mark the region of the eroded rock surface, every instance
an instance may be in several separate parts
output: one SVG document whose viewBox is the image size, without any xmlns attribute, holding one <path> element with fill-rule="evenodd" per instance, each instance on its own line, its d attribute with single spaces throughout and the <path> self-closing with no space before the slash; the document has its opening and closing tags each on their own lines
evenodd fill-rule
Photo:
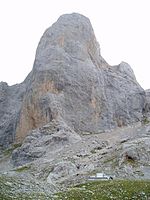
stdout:
<svg viewBox="0 0 150 200">
<path fill-rule="evenodd" d="M 12 86 L 8 86 L 7 83 L 3 82 L 0 82 L 0 146 L 4 148 L 4 147 L 8 147 L 13 141 L 14 143 L 15 138 L 17 123 L 19 119 L 19 116 L 21 108 L 23 98 L 25 91 L 25 85 L 23 84 L 19 84 Z"/>
<path fill-rule="evenodd" d="M 45 184 L 50 183 L 58 189 L 66 188 L 72 184 L 79 183 L 87 181 L 89 176 L 93 175 L 97 172 L 104 172 L 113 176 L 114 179 L 123 178 L 150 179 L 150 128 L 150 124 L 144 125 L 137 123 L 132 126 L 119 128 L 112 131 L 99 134 L 85 134 L 80 136 L 63 123 L 54 121 L 44 127 L 34 131 L 28 136 L 26 138 L 22 146 L 13 151 L 12 157 L 15 167 L 30 166 L 30 169 L 28 173 L 33 173 L 35 179 L 45 181 Z"/>
<path fill-rule="evenodd" d="M 116 66 L 109 66 L 100 54 L 100 48 L 98 42 L 97 42 L 89 19 L 79 14 L 74 13 L 69 15 L 64 15 L 59 18 L 57 22 L 47 29 L 41 39 L 37 49 L 35 60 L 29 83 L 28 84 L 27 91 L 24 98 L 16 135 L 17 141 L 22 141 L 30 130 L 38 128 L 48 123 L 54 119 L 61 117 L 72 128 L 79 133 L 84 132 L 98 133 L 106 130 L 136 122 L 141 120 L 143 115 L 142 111 L 145 103 L 145 93 L 138 83 L 131 68 L 128 64 L 123 62 Z"/>
<path fill-rule="evenodd" d="M 14 165 L 16 166 L 18 165 L 22 165 L 35 160 L 42 157 L 46 156 L 47 154 L 52 156 L 52 158 L 56 154 L 62 151 L 65 146 L 67 145 L 71 145 L 80 141 L 81 139 L 79 135 L 73 130 L 61 119 L 57 120 L 54 120 L 41 128 L 32 131 L 25 139 L 22 146 L 13 151 L 12 157 Z"/>
</svg>

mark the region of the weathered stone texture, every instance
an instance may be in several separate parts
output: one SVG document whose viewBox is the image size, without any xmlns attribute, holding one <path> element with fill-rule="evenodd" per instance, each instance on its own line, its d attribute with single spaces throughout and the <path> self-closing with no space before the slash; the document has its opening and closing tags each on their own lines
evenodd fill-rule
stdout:
<svg viewBox="0 0 150 200">
<path fill-rule="evenodd" d="M 32 79 L 31 84 L 26 94 L 22 108 L 20 122 L 17 129 L 17 136 L 23 139 L 29 130 L 39 127 L 60 116 L 72 127 L 79 132 L 85 131 L 90 132 L 101 132 L 107 129 L 111 129 L 117 126 L 126 125 L 133 122 L 140 121 L 142 117 L 142 110 L 144 105 L 145 97 L 144 91 L 137 82 L 133 72 L 129 65 L 123 62 L 117 66 L 109 66 L 105 61 L 100 54 L 100 48 L 95 36 L 91 25 L 89 19 L 79 14 L 62 15 L 56 23 L 45 32 L 41 39 L 37 49 L 35 61 L 31 78 Z"/>
<path fill-rule="evenodd" d="M 13 138 L 16 133 L 16 141 L 22 141 L 26 136 L 30 130 L 38 128 L 46 124 L 54 119 L 62 118 L 72 128 L 79 133 L 85 132 L 98 133 L 108 129 L 112 129 L 118 126 L 126 125 L 137 121 L 141 121 L 143 114 L 142 112 L 145 105 L 145 93 L 136 80 L 133 72 L 131 68 L 128 64 L 123 62 L 116 66 L 111 66 L 101 57 L 99 44 L 96 39 L 89 19 L 79 14 L 74 13 L 61 16 L 58 21 L 45 31 L 39 43 L 36 53 L 33 69 L 23 84 L 11 87 L 9 89 L 9 93 L 6 85 L 3 93 L 0 98 L 2 98 L 1 103 L 2 108 L 5 114 L 8 113 L 4 108 L 10 109 L 13 114 L 11 118 L 13 122 L 9 123 L 8 127 L 14 131 L 1 130 L 2 137 L 6 137 L 8 131 Z M 10 125 L 15 126 L 15 128 L 10 128 Z M 24 99 L 20 98 L 24 93 Z M 10 121 L 10 116 L 7 120 Z M 22 90 L 22 85 L 24 89 Z M 3 100 L 3 98 L 8 100 Z M 20 114 L 18 119 L 19 112 Z"/>
<path fill-rule="evenodd" d="M 15 138 L 16 128 L 19 117 L 20 109 L 21 109 L 22 101 L 25 90 L 24 84 L 19 84 L 12 86 L 8 86 L 7 83 L 3 82 L 0 82 L 0 146 L 3 147 L 7 147 L 13 142 Z"/>
</svg>

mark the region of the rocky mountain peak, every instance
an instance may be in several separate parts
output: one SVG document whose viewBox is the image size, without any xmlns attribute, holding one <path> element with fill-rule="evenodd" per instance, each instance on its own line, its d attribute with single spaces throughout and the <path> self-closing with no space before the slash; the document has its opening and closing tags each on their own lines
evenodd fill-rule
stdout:
<svg viewBox="0 0 150 200">
<path fill-rule="evenodd" d="M 89 19 L 88 18 L 76 13 L 72 13 L 74 14 L 66 14 L 61 16 L 51 27 L 46 30 L 41 39 L 38 48 L 37 47 L 36 58 L 34 68 L 42 70 L 43 68 L 44 70 L 46 66 L 45 64 L 51 59 L 53 59 L 58 60 L 63 59 L 67 60 L 68 64 L 71 59 L 77 59 L 82 61 L 86 59 L 92 59 L 94 63 L 99 67 L 101 62 L 105 62 L 103 58 L 100 55 L 100 50 L 99 45 L 95 37 L 94 32 Z"/>
<path fill-rule="evenodd" d="M 82 133 L 86 132 L 91 133 L 100 133 L 106 130 L 112 129 L 118 126 L 123 126 L 141 120 L 143 115 L 143 108 L 145 104 L 145 92 L 136 81 L 135 76 L 131 68 L 128 64 L 123 62 L 121 64 L 114 66 L 109 66 L 100 54 L 100 49 L 90 22 L 88 18 L 76 13 L 63 15 L 52 26 L 45 31 L 39 43 L 36 53 L 33 69 L 23 84 L 23 92 L 12 98 L 15 99 L 19 98 L 19 104 L 20 106 L 16 113 L 17 117 L 13 131 L 13 135 L 16 129 L 15 141 L 22 141 L 31 130 L 39 128 L 53 120 L 57 120 L 60 118 L 77 133 Z M 21 88 L 22 86 L 16 86 L 17 88 Z M 4 134 L 5 130 L 1 132 Z"/>
</svg>

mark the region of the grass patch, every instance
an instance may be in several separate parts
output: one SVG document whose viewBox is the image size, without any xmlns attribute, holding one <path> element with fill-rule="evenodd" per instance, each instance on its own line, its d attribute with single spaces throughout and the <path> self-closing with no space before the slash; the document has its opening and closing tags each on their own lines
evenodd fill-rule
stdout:
<svg viewBox="0 0 150 200">
<path fill-rule="evenodd" d="M 37 193 L 39 192 L 35 193 L 28 193 L 30 194 L 26 193 L 18 193 L 14 195 L 10 194 L 9 195 L 7 194 L 1 194 L 1 191 L 0 194 L 0 200 L 15 200 L 13 199 L 18 200 L 47 200 L 45 199 L 50 200 L 51 200 L 53 199 L 47 196 L 43 193 Z"/>
<path fill-rule="evenodd" d="M 31 168 L 28 164 L 28 166 L 23 166 L 19 167 L 16 169 L 14 170 L 17 172 L 23 172 L 29 170 Z"/>
<path fill-rule="evenodd" d="M 4 156 L 10 156 L 12 153 L 13 149 L 14 150 L 11 146 L 11 148 L 5 150 L 4 152 Z"/>
<path fill-rule="evenodd" d="M 9 148 L 3 151 L 4 156 L 10 156 L 12 154 L 13 150 L 14 150 L 22 145 L 21 143 L 17 143 L 15 144 L 14 144 Z"/>
<path fill-rule="evenodd" d="M 143 181 L 123 180 L 115 181 L 117 180 L 113 181 L 98 181 L 90 182 L 85 184 L 79 185 L 65 192 L 61 193 L 58 194 L 58 198 L 56 199 L 78 200 L 109 200 L 111 199 L 116 200 L 132 200 L 130 199 L 139 200 L 146 200 L 150 198 L 150 181 Z"/>
<path fill-rule="evenodd" d="M 12 199 L 21 200 L 133 200 L 131 199 L 138 200 L 146 200 L 150 199 L 150 181 L 130 180 L 124 180 L 102 181 L 98 181 L 88 182 L 85 184 L 81 184 L 76 186 L 72 188 L 67 191 L 58 193 L 52 196 L 51 196 L 47 194 L 42 191 L 29 181 L 28 183 L 27 183 L 22 180 L 12 177 L 0 176 L 0 200 L 14 200 Z"/>
<path fill-rule="evenodd" d="M 13 148 L 16 149 L 16 148 L 21 147 L 22 144 L 20 143 L 15 143 L 14 145 L 13 143 Z"/>
<path fill-rule="evenodd" d="M 149 119 L 145 117 L 143 120 L 143 124 L 145 125 L 150 123 Z"/>
<path fill-rule="evenodd" d="M 97 153 L 95 149 L 91 149 L 93 150 L 89 151 L 93 154 Z"/>
</svg>

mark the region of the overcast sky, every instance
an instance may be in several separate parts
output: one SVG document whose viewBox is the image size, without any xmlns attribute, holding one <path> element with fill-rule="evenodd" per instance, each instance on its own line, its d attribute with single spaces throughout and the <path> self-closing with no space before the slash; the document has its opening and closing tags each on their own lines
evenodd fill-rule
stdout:
<svg viewBox="0 0 150 200">
<path fill-rule="evenodd" d="M 10 85 L 22 82 L 31 70 L 33 65 L 36 49 L 39 41 L 45 29 L 52 25 L 60 15 L 67 13 L 77 12 L 89 17 L 93 26 L 96 36 L 101 48 L 101 54 L 110 65 L 114 65 L 119 64 L 122 60 L 130 64 L 134 71 L 138 81 L 144 89 L 150 88 L 150 49 L 149 51 L 150 43 L 150 0 L 0 0 L 0 81 L 5 81 Z"/>
</svg>

